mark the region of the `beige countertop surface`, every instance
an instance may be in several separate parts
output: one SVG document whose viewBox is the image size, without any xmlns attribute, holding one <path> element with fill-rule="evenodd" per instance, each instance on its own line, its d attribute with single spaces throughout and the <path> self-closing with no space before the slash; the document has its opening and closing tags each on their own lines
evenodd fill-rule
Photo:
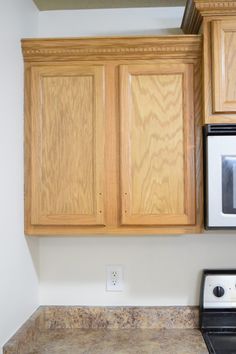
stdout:
<svg viewBox="0 0 236 354">
<path fill-rule="evenodd" d="M 26 322 L 5 345 L 3 350 L 3 354 L 127 354 L 208 354 L 204 340 L 198 328 L 199 320 L 199 309 L 195 307 L 94 307 L 68 306 L 41 306 Z"/>
<path fill-rule="evenodd" d="M 200 332 L 196 329 L 163 329 L 161 330 L 151 329 L 65 329 L 48 329 L 40 332 L 36 342 L 28 347 L 27 354 L 99 354 L 188 354 L 208 354 L 208 352 Z"/>
</svg>

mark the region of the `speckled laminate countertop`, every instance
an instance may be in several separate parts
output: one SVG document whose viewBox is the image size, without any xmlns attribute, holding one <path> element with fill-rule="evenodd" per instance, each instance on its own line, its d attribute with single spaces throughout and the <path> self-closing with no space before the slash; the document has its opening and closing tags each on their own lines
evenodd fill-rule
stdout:
<svg viewBox="0 0 236 354">
<path fill-rule="evenodd" d="M 137 308 L 126 307 L 108 308 L 58 307 L 41 307 L 4 346 L 3 354 L 126 354 L 209 354 L 201 334 L 197 327 L 198 311 L 195 307 Z"/>
<path fill-rule="evenodd" d="M 203 338 L 198 330 L 182 330 L 177 329 L 157 330 L 144 329 L 114 330 L 101 329 L 97 330 L 87 329 L 64 329 L 62 330 L 49 330 L 41 332 L 36 343 L 28 348 L 27 354 L 116 354 L 208 354 Z"/>
</svg>

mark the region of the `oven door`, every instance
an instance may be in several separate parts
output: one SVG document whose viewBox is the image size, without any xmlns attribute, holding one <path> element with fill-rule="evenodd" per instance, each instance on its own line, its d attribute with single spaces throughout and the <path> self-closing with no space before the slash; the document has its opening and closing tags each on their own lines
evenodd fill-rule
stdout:
<svg viewBox="0 0 236 354">
<path fill-rule="evenodd" d="M 206 144 L 206 180 L 205 219 L 205 225 L 207 229 L 218 228 L 236 228 L 236 136 L 208 136 Z"/>
<path fill-rule="evenodd" d="M 236 352 L 236 333 L 234 332 L 205 332 L 207 333 L 203 333 L 203 337 L 207 346 L 208 350 L 210 354 L 235 354 Z"/>
</svg>

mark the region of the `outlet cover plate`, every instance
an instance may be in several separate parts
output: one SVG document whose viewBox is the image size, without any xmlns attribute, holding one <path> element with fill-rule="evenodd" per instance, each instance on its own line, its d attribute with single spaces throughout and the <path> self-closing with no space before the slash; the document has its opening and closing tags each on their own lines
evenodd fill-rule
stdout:
<svg viewBox="0 0 236 354">
<path fill-rule="evenodd" d="M 122 292 L 124 289 L 124 277 L 123 266 L 121 265 L 107 265 L 106 268 L 106 291 L 115 292 Z"/>
</svg>

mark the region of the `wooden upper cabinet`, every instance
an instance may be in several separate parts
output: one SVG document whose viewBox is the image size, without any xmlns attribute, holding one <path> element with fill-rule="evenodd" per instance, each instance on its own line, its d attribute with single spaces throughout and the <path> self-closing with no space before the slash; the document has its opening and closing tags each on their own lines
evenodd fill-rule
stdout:
<svg viewBox="0 0 236 354">
<path fill-rule="evenodd" d="M 63 66 L 36 66 L 31 69 L 31 90 L 28 97 L 31 103 L 31 114 L 30 145 L 27 149 L 30 151 L 31 183 L 28 223 L 32 225 L 105 225 L 104 208 L 104 140 L 105 132 L 104 107 L 104 75 L 102 66 Z"/>
<path fill-rule="evenodd" d="M 191 225 L 195 223 L 196 208 L 195 199 L 195 158 L 194 143 L 195 139 L 194 118 L 193 69 L 193 64 L 174 64 L 170 62 L 166 64 L 146 65 L 124 65 L 120 67 L 121 127 L 121 161 L 122 225 Z"/>
<path fill-rule="evenodd" d="M 25 64 L 25 233 L 31 235 L 138 234 L 177 234 L 202 232 L 202 209 L 201 118 L 201 70 L 202 40 L 201 36 L 143 37 L 23 40 L 22 45 Z"/>
<path fill-rule="evenodd" d="M 187 0 L 183 20 L 181 26 L 185 34 L 193 34 L 201 33 L 203 38 L 203 59 L 202 63 L 203 67 L 203 119 L 205 124 L 229 124 L 236 123 L 236 1 L 218 0 Z"/>
<path fill-rule="evenodd" d="M 212 55 L 213 75 L 213 109 L 215 113 L 222 112 L 236 112 L 236 21 L 235 20 L 218 20 L 212 22 L 212 39 L 213 45 L 212 47 L 213 51 Z"/>
</svg>

